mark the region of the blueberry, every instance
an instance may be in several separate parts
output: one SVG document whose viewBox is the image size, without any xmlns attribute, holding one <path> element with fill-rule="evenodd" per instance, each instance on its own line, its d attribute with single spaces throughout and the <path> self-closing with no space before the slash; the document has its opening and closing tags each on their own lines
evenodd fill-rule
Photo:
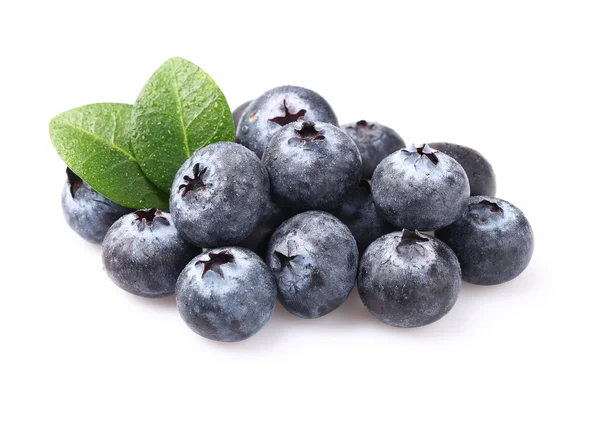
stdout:
<svg viewBox="0 0 600 429">
<path fill-rule="evenodd" d="M 361 164 L 360 155 L 354 142 L 338 128 L 328 123 L 305 121 L 291 123 L 274 134 L 262 159 L 268 171 L 271 183 L 271 190 L 274 201 L 286 207 L 300 211 L 315 209 L 322 210 L 330 210 L 342 204 L 345 198 L 359 184 L 361 173 Z"/>
<path fill-rule="evenodd" d="M 200 251 L 190 244 L 184 241 L 175 228 L 169 214 L 156 209 L 145 209 L 133 212 L 122 217 L 113 224 L 107 233 L 102 245 L 102 254 L 104 269 L 112 281 L 127 292 L 144 297 L 160 297 L 168 295 L 174 292 L 178 276 L 187 263 Z"/>
<path fill-rule="evenodd" d="M 251 102 L 242 115 L 237 130 L 236 141 L 255 152 L 260 159 L 273 134 L 283 126 L 301 119 L 325 122 L 338 126 L 338 120 L 330 105 L 317 93 L 305 88 L 293 86 L 282 86 L 270 90 Z"/>
<path fill-rule="evenodd" d="M 469 196 L 469 185 L 467 175 L 459 163 L 449 156 L 430 148 L 426 145 L 417 148 L 413 145 L 410 149 L 402 149 L 386 157 L 376 168 L 371 183 L 374 202 L 384 217 L 398 228 L 425 230 L 434 230 L 450 224 L 461 216 L 466 209 Z"/>
<path fill-rule="evenodd" d="M 362 177 L 367 179 L 371 178 L 374 171 L 378 164 L 386 157 L 396 151 L 406 146 L 401 137 L 392 129 L 375 122 L 369 122 L 362 120 L 355 123 L 349 123 L 342 126 L 342 130 L 349 135 L 356 144 L 359 150 L 362 160 Z"/>
<path fill-rule="evenodd" d="M 390 233 L 376 240 L 368 247 L 361 260 L 358 278 L 358 290 L 361 300 L 371 314 L 385 323 L 393 326 L 406 328 L 422 326 L 436 321 L 448 313 L 457 300 L 461 285 L 461 272 L 457 257 L 447 245 L 433 237 L 418 232 L 404 229 L 400 232 Z"/>
<path fill-rule="evenodd" d="M 357 243 L 359 252 L 361 255 L 371 242 L 385 234 L 394 230 L 393 226 L 388 223 L 381 215 L 375 206 L 373 200 L 369 181 L 362 179 L 357 187 L 348 196 L 342 205 L 332 211 L 332 214 L 342 221 L 351 231 Z"/>
<path fill-rule="evenodd" d="M 181 273 L 177 282 L 176 293 L 177 308 L 185 323 L 196 333 L 209 339 L 228 342 L 244 340 L 253 335 L 267 323 L 275 307 L 277 294 L 275 280 L 270 270 L 258 256 L 249 250 L 238 247 L 222 247 L 207 251 L 192 260 Z"/>
<path fill-rule="evenodd" d="M 294 315 L 304 318 L 316 318 L 329 313 L 337 308 L 345 301 L 354 285 L 358 261 L 358 251 L 356 243 L 349 229 L 340 221 L 330 214 L 318 211 L 310 211 L 296 215 L 282 224 L 271 237 L 267 257 L 267 263 L 276 276 L 279 299 L 283 306 Z"/>
<path fill-rule="evenodd" d="M 469 199 L 468 210 L 454 223 L 435 232 L 435 236 L 447 243 L 455 252 L 461 264 L 463 279 L 470 283 L 482 285 L 493 285 L 506 282 L 518 276 L 528 265 L 532 256 L 534 245 L 534 239 L 532 229 L 524 215 L 518 208 L 506 201 L 495 198 L 483 196 L 474 196 Z"/>
<path fill-rule="evenodd" d="M 241 117 L 245 110 L 252 101 L 253 100 L 250 100 L 243 103 L 236 108 L 232 111 L 232 115 L 234 123 L 234 129 L 237 130 Z"/>
<path fill-rule="evenodd" d="M 250 234 L 239 243 L 239 246 L 247 248 L 264 258 L 266 255 L 269 240 L 272 234 L 281 224 L 286 218 L 286 216 L 282 209 L 270 200 L 258 224 Z"/>
<path fill-rule="evenodd" d="M 471 196 L 483 195 L 488 196 L 495 196 L 496 192 L 496 181 L 494 172 L 490 163 L 477 151 L 468 147 L 449 143 L 432 143 L 428 145 L 433 149 L 444 153 L 455 159 L 463 168 L 468 176 Z"/>
<path fill-rule="evenodd" d="M 100 244 L 112 224 L 123 215 L 133 211 L 131 209 L 121 206 L 108 199 L 93 189 L 67 167 L 67 179 L 62 192 L 62 208 L 63 214 L 69 226 L 83 238 L 88 241 L 95 244 Z"/>
<path fill-rule="evenodd" d="M 252 232 L 259 222 L 269 199 L 269 181 L 267 171 L 255 154 L 239 144 L 219 142 L 209 145 L 195 152 L 182 166 L 176 175 L 171 190 L 170 207 L 175 225 L 184 238 L 199 247 L 209 248 L 236 244 Z"/>
</svg>

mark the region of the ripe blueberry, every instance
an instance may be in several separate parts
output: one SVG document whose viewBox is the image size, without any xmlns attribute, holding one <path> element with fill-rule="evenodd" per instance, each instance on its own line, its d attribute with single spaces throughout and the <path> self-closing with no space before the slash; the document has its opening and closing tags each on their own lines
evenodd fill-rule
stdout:
<svg viewBox="0 0 600 429">
<path fill-rule="evenodd" d="M 371 314 L 385 323 L 393 326 L 406 328 L 422 326 L 434 322 L 447 314 L 456 302 L 461 284 L 461 275 L 459 263 L 455 255 L 449 247 L 439 240 L 428 235 L 404 229 L 400 232 L 390 233 L 376 240 L 368 247 L 361 260 L 358 277 L 358 292 L 363 303 Z"/>
<path fill-rule="evenodd" d="M 253 100 L 250 100 L 243 103 L 236 108 L 232 111 L 232 116 L 234 123 L 234 130 L 237 130 L 241 117 L 245 110 L 251 102 Z"/>
<path fill-rule="evenodd" d="M 368 122 L 364 120 L 357 121 L 359 122 L 345 124 L 341 128 L 345 133 L 349 135 L 356 144 L 359 150 L 362 161 L 362 177 L 367 179 L 371 178 L 374 171 L 378 164 L 387 156 L 400 149 L 405 147 L 405 144 L 401 137 L 392 129 L 375 122 Z"/>
<path fill-rule="evenodd" d="M 265 168 L 255 154 L 239 144 L 222 142 L 209 145 L 195 152 L 182 166 L 176 175 L 171 190 L 170 207 L 175 225 L 184 238 L 199 247 L 209 248 L 236 244 L 252 232 L 259 222 L 269 199 L 269 178 Z"/>
<path fill-rule="evenodd" d="M 466 209 L 469 196 L 469 183 L 466 173 L 459 163 L 449 156 L 423 145 L 417 148 L 413 144 L 411 148 L 399 150 L 385 158 L 375 169 L 371 183 L 374 202 L 381 213 L 388 221 L 398 228 L 425 230 L 434 230 L 450 224 L 461 216 Z"/>
<path fill-rule="evenodd" d="M 338 126 L 337 118 L 331 107 L 324 98 L 315 92 L 305 88 L 293 86 L 282 86 L 270 90 L 251 102 L 242 115 L 237 130 L 236 141 L 254 152 L 261 158 L 274 133 L 283 126 L 301 119 L 312 121 L 326 122 Z"/>
<path fill-rule="evenodd" d="M 275 280 L 270 270 L 258 256 L 249 250 L 238 247 L 222 247 L 209 250 L 194 258 L 183 270 L 177 282 L 176 293 L 177 308 L 185 323 L 196 333 L 206 338 L 221 341 L 240 341 L 252 336 L 267 323 L 275 307 L 277 294 Z"/>
<path fill-rule="evenodd" d="M 450 225 L 437 231 L 435 235 L 450 246 L 456 254 L 461 265 L 463 279 L 470 283 L 482 285 L 493 285 L 506 282 L 518 276 L 528 265 L 532 256 L 534 245 L 533 232 L 531 226 L 523 214 L 518 208 L 506 201 L 495 198 L 483 196 L 474 196 L 469 199 L 468 210 L 456 221 Z"/>
<path fill-rule="evenodd" d="M 349 228 L 357 242 L 359 253 L 363 253 L 370 243 L 381 236 L 394 230 L 393 226 L 386 221 L 378 211 L 373 201 L 370 184 L 368 180 L 362 179 L 359 184 L 348 196 L 342 205 L 332 211 L 332 214 L 344 223 Z"/>
<path fill-rule="evenodd" d="M 286 309 L 296 316 L 304 318 L 315 318 L 325 315 L 339 307 L 347 298 L 355 282 L 358 262 L 358 249 L 354 238 L 348 228 L 340 221 L 330 214 L 318 211 L 310 211 L 299 214 L 284 222 L 274 233 L 271 238 L 267 255 L 267 263 L 275 275 L 277 281 L 278 293 L 280 301 Z"/>
<path fill-rule="evenodd" d="M 285 213 L 276 204 L 271 201 L 270 200 L 258 224 L 252 232 L 237 245 L 247 248 L 258 254 L 263 259 L 266 255 L 269 240 L 272 234 L 281 224 L 286 218 Z"/>
<path fill-rule="evenodd" d="M 169 214 L 156 209 L 145 209 L 133 212 L 122 217 L 113 224 L 107 233 L 102 245 L 102 257 L 105 271 L 113 282 L 123 289 L 133 294 L 145 297 L 162 297 L 173 293 L 178 276 L 187 263 L 200 251 L 182 239 L 175 228 Z"/>
<path fill-rule="evenodd" d="M 490 163 L 477 151 L 468 147 L 449 143 L 432 143 L 428 145 L 433 149 L 444 153 L 455 159 L 463 168 L 468 176 L 471 196 L 485 195 L 486 196 L 495 196 L 496 190 L 496 181 L 494 172 Z"/>
<path fill-rule="evenodd" d="M 94 190 L 67 167 L 67 179 L 62 192 L 62 208 L 63 214 L 69 226 L 83 238 L 92 243 L 97 244 L 101 243 L 108 230 L 117 219 L 134 210 L 119 205 L 108 199 Z"/>
<path fill-rule="evenodd" d="M 330 210 L 340 205 L 346 197 L 359 184 L 361 173 L 361 164 L 360 155 L 354 142 L 338 128 L 328 123 L 305 121 L 291 123 L 275 133 L 263 157 L 263 162 L 267 169 L 270 177 L 272 197 L 276 203 L 293 210 L 300 211 L 315 209 Z"/>
</svg>

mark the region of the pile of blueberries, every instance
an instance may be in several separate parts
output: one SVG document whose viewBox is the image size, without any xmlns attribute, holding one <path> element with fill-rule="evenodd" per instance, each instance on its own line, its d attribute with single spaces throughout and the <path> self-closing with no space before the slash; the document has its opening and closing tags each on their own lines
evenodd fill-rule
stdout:
<svg viewBox="0 0 600 429">
<path fill-rule="evenodd" d="M 301 318 L 320 318 L 341 306 L 356 283 L 361 301 L 372 315 L 391 326 L 416 327 L 431 323 L 446 315 L 455 303 L 463 280 L 477 285 L 493 285 L 512 280 L 527 267 L 533 252 L 533 230 L 522 212 L 509 202 L 495 198 L 495 178 L 491 165 L 476 150 L 446 142 L 407 147 L 400 136 L 390 128 L 364 120 L 340 126 L 331 107 L 320 95 L 303 87 L 281 86 L 235 109 L 236 142 L 217 142 L 195 152 L 179 169 L 170 192 L 170 214 L 154 208 L 134 210 L 119 206 L 95 191 L 68 169 L 62 197 L 63 212 L 70 226 L 88 241 L 101 244 L 105 272 L 120 288 L 142 297 L 161 297 L 175 293 L 178 311 L 189 327 L 203 337 L 223 341 L 240 341 L 253 335 L 269 320 L 278 299 L 287 310 Z"/>
</svg>

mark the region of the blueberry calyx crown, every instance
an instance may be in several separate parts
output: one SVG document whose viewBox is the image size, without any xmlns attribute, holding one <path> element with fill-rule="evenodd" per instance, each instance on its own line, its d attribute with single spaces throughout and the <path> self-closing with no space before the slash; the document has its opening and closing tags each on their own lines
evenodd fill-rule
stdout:
<svg viewBox="0 0 600 429">
<path fill-rule="evenodd" d="M 195 164 L 193 168 L 193 178 L 186 175 L 183 178 L 186 183 L 180 185 L 178 190 L 181 191 L 183 190 L 182 197 L 190 192 L 198 190 L 203 190 L 211 184 L 204 182 L 204 176 L 207 170 L 207 166 L 200 170 L 200 164 Z"/>
<path fill-rule="evenodd" d="M 137 224 L 140 231 L 145 229 L 147 226 L 152 225 L 156 222 L 159 222 L 165 225 L 169 225 L 169 220 L 164 216 L 162 211 L 155 208 L 149 209 L 143 209 L 137 210 L 133 213 L 135 221 Z"/>
<path fill-rule="evenodd" d="M 278 251 L 274 251 L 274 256 L 278 259 L 280 266 L 277 270 L 281 271 L 288 267 L 291 268 L 291 261 L 298 255 L 285 255 L 282 253 Z"/>
<path fill-rule="evenodd" d="M 71 195 L 74 199 L 76 191 L 83 185 L 83 180 L 77 175 L 69 168 L 66 169 L 67 179 Z"/>
<path fill-rule="evenodd" d="M 470 216 L 476 218 L 481 223 L 487 223 L 490 217 L 495 216 L 501 215 L 503 213 L 503 209 L 496 203 L 485 199 L 483 199 L 476 203 L 471 203 L 468 208 Z"/>
<path fill-rule="evenodd" d="M 431 148 L 428 144 L 423 144 L 416 148 L 414 144 L 409 148 L 404 148 L 400 150 L 406 151 L 412 153 L 416 153 L 421 156 L 425 156 L 435 165 L 439 164 L 439 159 L 436 155 L 437 151 Z"/>
<path fill-rule="evenodd" d="M 358 133 L 365 134 L 374 134 L 373 132 L 374 128 L 375 130 L 376 124 L 367 122 L 366 120 L 361 120 L 356 122 L 355 128 Z"/>
<path fill-rule="evenodd" d="M 279 124 L 277 125 L 283 126 L 296 121 L 305 115 L 307 111 L 306 109 L 301 109 L 296 113 L 294 114 L 290 112 L 287 106 L 286 99 L 283 100 L 284 115 L 282 116 L 272 118 L 268 119 L 269 122 L 273 122 Z"/>
<path fill-rule="evenodd" d="M 216 253 L 212 252 L 208 252 L 208 260 L 198 260 L 195 265 L 203 264 L 203 271 L 201 276 L 203 279 L 207 272 L 212 271 L 218 274 L 222 278 L 224 278 L 224 274 L 221 267 L 222 265 L 234 262 L 234 256 L 226 251 Z"/>
<path fill-rule="evenodd" d="M 318 141 L 323 140 L 326 138 L 323 134 L 322 131 L 318 131 L 315 127 L 315 122 L 310 121 L 306 121 L 301 124 L 301 128 L 294 130 L 299 139 L 305 143 L 313 141 Z"/>
<path fill-rule="evenodd" d="M 416 230 L 412 231 L 408 229 L 403 229 L 400 234 L 395 236 L 396 242 L 396 251 L 400 254 L 406 254 L 408 253 L 412 255 L 417 254 L 421 256 L 425 256 L 425 247 L 420 243 L 425 243 L 429 241 L 429 238 L 425 235 Z"/>
</svg>

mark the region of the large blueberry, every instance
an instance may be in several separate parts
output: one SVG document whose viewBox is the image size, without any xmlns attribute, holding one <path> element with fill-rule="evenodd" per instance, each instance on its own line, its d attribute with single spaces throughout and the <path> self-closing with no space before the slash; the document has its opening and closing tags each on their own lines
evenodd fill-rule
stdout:
<svg viewBox="0 0 600 429">
<path fill-rule="evenodd" d="M 246 109 L 248 107 L 252 100 L 250 100 L 243 103 L 237 107 L 232 111 L 232 116 L 234 123 L 234 129 L 237 130 L 241 117 Z"/>
<path fill-rule="evenodd" d="M 359 253 L 363 253 L 370 243 L 381 236 L 394 230 L 393 226 L 386 221 L 381 215 L 377 209 L 373 201 L 370 184 L 366 179 L 361 179 L 359 185 L 348 196 L 342 205 L 331 212 L 349 228 L 356 240 L 358 247 Z"/>
<path fill-rule="evenodd" d="M 464 169 L 469 179 L 470 191 L 471 196 L 483 195 L 495 197 L 496 189 L 496 183 L 495 174 L 491 165 L 479 152 L 468 147 L 450 143 L 432 143 L 428 145 L 433 149 L 444 153 L 455 159 Z"/>
<path fill-rule="evenodd" d="M 338 126 L 338 120 L 331 107 L 325 99 L 315 92 L 305 88 L 294 86 L 282 86 L 270 90 L 254 100 L 250 104 L 243 113 L 237 128 L 236 141 L 247 147 L 261 157 L 273 134 L 283 126 L 301 119 L 312 121 L 326 122 Z"/>
<path fill-rule="evenodd" d="M 447 314 L 456 302 L 461 287 L 461 272 L 457 258 L 449 247 L 439 240 L 428 235 L 404 229 L 400 232 L 390 233 L 376 240 L 368 247 L 361 260 L 358 277 L 358 292 L 363 303 L 371 314 L 385 323 L 393 326 L 406 328 L 422 326 L 434 322 Z"/>
<path fill-rule="evenodd" d="M 256 253 L 260 256 L 264 258 L 266 255 L 269 240 L 272 234 L 281 224 L 286 218 L 286 214 L 282 211 L 280 207 L 271 201 L 270 200 L 258 224 L 252 232 L 238 244 L 240 247 L 244 247 L 249 249 Z"/>
<path fill-rule="evenodd" d="M 195 152 L 182 166 L 176 175 L 171 189 L 170 208 L 175 225 L 184 238 L 198 246 L 208 248 L 235 244 L 251 233 L 258 224 L 269 200 L 269 178 L 265 168 L 255 154 L 239 144 L 222 142 L 209 145 Z"/>
<path fill-rule="evenodd" d="M 231 342 L 243 340 L 253 335 L 267 323 L 275 307 L 277 292 L 275 280 L 270 270 L 258 256 L 249 250 L 238 247 L 222 247 L 206 251 L 191 261 L 182 272 L 177 282 L 176 295 L 177 308 L 182 318 L 193 331 L 202 336 L 214 340 Z"/>
<path fill-rule="evenodd" d="M 519 275 L 528 265 L 532 256 L 534 245 L 534 240 L 532 228 L 525 216 L 518 208 L 506 201 L 495 198 L 483 196 L 474 196 L 469 199 L 468 209 L 456 222 L 435 232 L 436 237 L 445 242 L 454 250 L 461 264 L 463 279 L 470 283 L 482 285 L 494 285 L 509 281 Z"/>
<path fill-rule="evenodd" d="M 105 236 L 102 246 L 102 257 L 105 271 L 113 282 L 126 291 L 144 297 L 162 297 L 173 293 L 179 275 L 184 266 L 200 251 L 180 237 L 174 226 L 169 214 L 156 209 L 145 209 L 133 212 L 122 217 L 113 224 Z"/>
<path fill-rule="evenodd" d="M 368 122 L 364 120 L 346 124 L 340 128 L 351 137 L 358 147 L 362 160 L 362 174 L 363 178 L 370 179 L 377 165 L 386 157 L 396 151 L 406 146 L 401 137 L 392 129 L 375 122 Z"/>
<path fill-rule="evenodd" d="M 469 183 L 466 173 L 459 163 L 449 156 L 430 148 L 426 145 L 417 148 L 413 145 L 410 149 L 402 149 L 386 157 L 375 169 L 371 183 L 374 202 L 384 217 L 398 228 L 425 230 L 434 230 L 450 224 L 460 217 L 466 209 L 469 196 Z"/>
<path fill-rule="evenodd" d="M 315 209 L 322 210 L 330 210 L 342 204 L 347 195 L 356 188 L 361 176 L 361 164 L 360 155 L 356 146 L 349 136 L 333 125 L 321 122 L 303 121 L 290 124 L 280 129 L 273 137 L 263 157 L 263 162 L 268 171 L 271 183 L 272 198 L 278 203 L 293 210 L 300 211 Z"/>
<path fill-rule="evenodd" d="M 276 276 L 279 298 L 284 307 L 294 315 L 304 318 L 315 318 L 325 315 L 339 307 L 347 298 L 355 282 L 358 259 L 358 250 L 355 240 L 347 227 L 340 221 L 330 214 L 318 211 L 308 211 L 295 216 L 283 223 L 271 237 L 266 262 Z"/>
<path fill-rule="evenodd" d="M 67 167 L 67 179 L 64 185 L 62 193 L 62 209 L 64 217 L 68 224 L 76 233 L 89 242 L 96 244 L 101 244 L 109 228 L 118 218 L 134 210 L 119 205 L 108 199 L 93 189 Z"/>
</svg>

